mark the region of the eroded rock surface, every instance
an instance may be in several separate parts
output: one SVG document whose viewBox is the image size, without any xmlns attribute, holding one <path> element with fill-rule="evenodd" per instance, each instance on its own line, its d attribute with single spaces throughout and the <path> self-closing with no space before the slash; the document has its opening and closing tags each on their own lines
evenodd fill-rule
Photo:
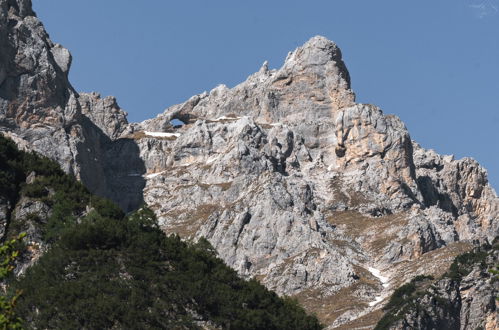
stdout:
<svg viewBox="0 0 499 330">
<path fill-rule="evenodd" d="M 269 70 L 265 65 L 245 82 L 232 89 L 221 86 L 168 109 L 156 118 L 131 126 L 147 170 L 144 200 L 155 210 L 165 231 L 178 233 L 187 238 L 207 237 L 227 263 L 247 277 L 256 277 L 278 293 L 296 296 L 331 327 L 371 326 L 391 291 L 414 276 L 427 273 L 439 276 L 448 267 L 454 256 L 469 249 L 472 241 L 491 242 L 497 235 L 498 199 L 486 180 L 486 172 L 472 159 L 457 160 L 422 148 L 412 141 L 403 123 L 396 116 L 386 115 L 376 106 L 354 103 L 354 95 L 349 86 L 349 77 L 336 45 L 322 37 L 315 37 L 289 55 L 281 70 Z M 389 282 L 383 284 L 368 270 L 375 266 Z M 177 129 L 169 124 L 172 119 L 182 120 L 187 124 Z M 350 301 L 346 307 L 340 300 Z"/>
<path fill-rule="evenodd" d="M 471 268 L 464 277 L 456 276 L 456 272 L 416 289 L 418 292 L 407 298 L 407 302 L 394 310 L 389 311 L 388 317 L 384 317 L 384 329 L 478 329 L 491 330 L 499 328 L 499 321 L 497 313 L 497 298 L 499 291 L 498 275 L 493 271 L 497 269 L 499 255 L 496 246 L 484 260 L 478 261 L 467 267 Z"/>
<path fill-rule="evenodd" d="M 392 290 L 418 274 L 440 274 L 448 267 L 454 256 L 471 248 L 473 242 L 491 242 L 498 234 L 499 200 L 487 180 L 486 171 L 471 159 L 455 160 L 449 156 L 441 156 L 416 144 L 398 117 L 384 114 L 377 106 L 356 103 L 349 76 L 337 45 L 323 37 L 315 37 L 288 55 L 281 69 L 271 70 L 266 63 L 243 83 L 231 89 L 222 85 L 170 108 L 155 118 L 139 123 L 128 124 L 114 97 L 102 98 L 96 93 L 78 94 L 66 80 L 72 57 L 62 46 L 52 43 L 40 22 L 31 10 L 30 0 L 0 0 L 0 129 L 24 148 L 34 150 L 58 161 L 66 171 L 81 179 L 92 192 L 111 198 L 127 211 L 137 207 L 143 200 L 155 211 L 164 230 L 191 240 L 206 236 L 226 263 L 248 278 L 255 277 L 277 293 L 296 296 L 310 311 L 316 312 L 323 322 L 332 328 L 372 327 L 382 315 L 381 309 Z M 170 124 L 174 118 L 186 124 L 178 127 Z M 375 277 L 370 268 L 379 271 Z"/>
<path fill-rule="evenodd" d="M 139 152 L 134 142 L 116 141 L 127 126 L 126 113 L 122 111 L 113 97 L 101 98 L 97 93 L 79 94 L 72 88 L 67 78 L 71 62 L 71 55 L 67 49 L 51 41 L 42 24 L 31 9 L 31 0 L 2 0 L 0 4 L 0 94 L 0 131 L 12 138 L 22 148 L 36 151 L 58 161 L 65 171 L 82 180 L 93 192 L 117 201 L 124 210 L 132 210 L 142 203 L 142 190 L 144 183 L 142 177 L 134 174 L 144 172 L 143 164 L 138 156 Z M 127 152 L 129 161 L 126 168 L 115 158 L 117 153 Z"/>
</svg>

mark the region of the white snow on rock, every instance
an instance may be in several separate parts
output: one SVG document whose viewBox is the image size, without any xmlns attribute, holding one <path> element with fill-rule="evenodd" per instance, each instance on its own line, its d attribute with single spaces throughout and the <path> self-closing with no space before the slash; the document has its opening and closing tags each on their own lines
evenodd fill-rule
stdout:
<svg viewBox="0 0 499 330">
<path fill-rule="evenodd" d="M 210 121 L 216 122 L 224 120 L 237 120 L 241 118 L 242 117 L 232 117 L 222 116 L 216 119 Z"/>
<path fill-rule="evenodd" d="M 148 136 L 157 137 L 179 137 L 180 135 L 179 133 L 175 133 L 159 132 L 144 131 L 144 134 Z"/>
<path fill-rule="evenodd" d="M 213 156 L 211 157 L 206 160 L 206 164 L 211 164 L 217 160 L 218 158 L 217 156 Z"/>
<path fill-rule="evenodd" d="M 381 271 L 377 269 L 372 267 L 368 267 L 368 271 L 374 276 L 379 279 L 385 289 L 389 286 L 389 278 L 381 275 Z M 375 297 L 375 300 L 369 303 L 369 306 L 372 307 L 383 301 L 385 297 L 382 295 Z"/>
<path fill-rule="evenodd" d="M 382 296 L 378 296 L 374 298 L 376 299 L 368 304 L 370 305 L 368 306 L 372 307 L 378 304 L 379 302 L 383 301 L 384 298 Z"/>
<path fill-rule="evenodd" d="M 372 267 L 368 267 L 369 272 L 371 272 L 375 277 L 379 279 L 383 286 L 384 288 L 388 287 L 389 278 L 381 275 L 381 271 L 377 269 Z"/>
<path fill-rule="evenodd" d="M 145 177 L 148 179 L 150 179 L 158 176 L 165 172 L 166 171 L 162 171 L 160 172 L 147 174 Z"/>
</svg>

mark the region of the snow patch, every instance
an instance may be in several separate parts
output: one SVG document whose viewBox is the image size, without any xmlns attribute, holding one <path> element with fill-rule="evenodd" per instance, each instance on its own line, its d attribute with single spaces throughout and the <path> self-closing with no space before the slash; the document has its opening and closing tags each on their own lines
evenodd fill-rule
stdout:
<svg viewBox="0 0 499 330">
<path fill-rule="evenodd" d="M 146 136 L 159 137 L 179 137 L 180 135 L 179 133 L 175 133 L 159 132 L 144 131 L 144 133 Z"/>
<path fill-rule="evenodd" d="M 206 160 L 206 164 L 211 164 L 217 160 L 219 158 L 215 156 L 216 157 L 211 157 Z"/>
<path fill-rule="evenodd" d="M 383 297 L 382 296 L 378 296 L 374 298 L 376 299 L 368 304 L 371 308 L 372 307 L 378 304 L 379 302 L 383 301 Z"/>
<path fill-rule="evenodd" d="M 163 173 L 165 172 L 163 171 L 160 172 L 148 174 L 145 177 L 148 179 L 150 179 L 158 176 L 162 174 Z"/>
<path fill-rule="evenodd" d="M 372 267 L 368 267 L 369 272 L 377 278 L 379 279 L 382 284 L 385 288 L 389 286 L 388 281 L 389 283 L 389 278 L 381 275 L 381 271 L 377 269 Z"/>
<path fill-rule="evenodd" d="M 232 117 L 222 116 L 216 119 L 210 121 L 216 122 L 224 120 L 237 120 L 241 118 L 242 117 Z"/>
<path fill-rule="evenodd" d="M 381 275 L 381 271 L 378 269 L 372 267 L 368 267 L 368 271 L 374 276 L 379 279 L 379 280 L 382 284 L 383 288 L 387 288 L 389 285 L 389 277 L 383 276 Z M 383 301 L 385 297 L 382 295 L 375 297 L 374 301 L 370 302 L 368 306 L 372 307 Z"/>
</svg>

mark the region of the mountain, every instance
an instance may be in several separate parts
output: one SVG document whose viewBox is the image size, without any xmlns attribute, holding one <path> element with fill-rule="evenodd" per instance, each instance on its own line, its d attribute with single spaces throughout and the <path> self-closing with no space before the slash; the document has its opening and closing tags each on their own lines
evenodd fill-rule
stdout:
<svg viewBox="0 0 499 330">
<path fill-rule="evenodd" d="M 12 205 L 6 217 L 7 223 L 5 235 L 9 242 L 21 233 L 27 238 L 15 248 L 20 252 L 13 269 L 17 276 L 5 281 L 17 317 L 12 314 L 2 295 L 0 306 L 0 324 L 3 329 L 19 329 L 6 322 L 6 317 L 13 322 L 18 316 L 24 329 L 147 329 L 151 328 L 186 329 L 322 329 L 319 321 L 305 312 L 294 300 L 279 297 L 254 280 L 245 281 L 219 259 L 208 242 L 202 239 L 195 243 L 183 242 L 177 235 L 167 236 L 158 228 L 154 213 L 144 207 L 127 216 L 115 205 L 109 201 L 90 194 L 82 184 L 63 172 L 55 162 L 32 153 L 20 152 L 10 140 L 0 136 L 0 195 Z M 2 267 L 6 266 L 4 245 L 1 246 Z"/>
<path fill-rule="evenodd" d="M 278 294 L 294 296 L 330 328 L 350 329 L 375 326 L 387 311 L 383 308 L 397 289 L 419 275 L 432 276 L 437 282 L 444 275 L 456 256 L 493 242 L 498 235 L 499 199 L 487 180 L 487 173 L 473 158 L 455 159 L 423 148 L 413 141 L 401 120 L 393 115 L 387 115 L 374 105 L 356 103 L 350 84 L 350 77 L 338 46 L 324 37 L 317 36 L 289 54 L 280 70 L 270 70 L 266 63 L 244 82 L 231 89 L 223 85 L 169 108 L 155 118 L 139 123 L 129 123 L 114 98 L 76 92 L 66 78 L 72 60 L 69 51 L 51 41 L 27 0 L 1 1 L 0 6 L 0 45 L 3 50 L 0 61 L 0 130 L 25 150 L 34 150 L 58 162 L 66 172 L 77 178 L 92 192 L 115 201 L 127 213 L 145 202 L 154 212 L 164 233 L 175 233 L 188 240 L 205 237 L 225 262 L 245 278 L 254 278 Z M 496 306 L 488 304 L 473 317 L 484 320 L 496 312 Z M 460 305 L 453 315 L 465 315 L 467 310 Z M 458 322 L 463 329 L 471 329 L 471 323 Z M 476 326 L 491 327 L 483 323 Z"/>
<path fill-rule="evenodd" d="M 384 309 L 386 313 L 376 326 L 376 330 L 388 329 L 496 329 L 498 324 L 496 307 L 499 294 L 499 246 L 497 242 L 492 245 L 486 245 L 461 255 L 456 258 L 447 272 L 436 280 L 432 277 L 424 276 L 416 277 L 408 283 L 397 289 L 391 297 Z"/>
</svg>

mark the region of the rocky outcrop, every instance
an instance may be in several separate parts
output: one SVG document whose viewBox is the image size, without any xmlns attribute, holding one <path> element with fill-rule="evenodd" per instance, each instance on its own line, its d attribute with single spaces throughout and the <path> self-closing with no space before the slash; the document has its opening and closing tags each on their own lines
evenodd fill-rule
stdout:
<svg viewBox="0 0 499 330">
<path fill-rule="evenodd" d="M 474 263 L 462 265 L 458 260 L 464 261 L 463 256 L 456 260 L 448 273 L 442 278 L 432 283 L 427 283 L 406 296 L 399 295 L 400 299 L 406 299 L 393 310 L 389 310 L 387 315 L 381 320 L 376 329 L 479 329 L 490 330 L 499 328 L 497 297 L 499 293 L 499 285 L 497 271 L 499 253 L 498 255 L 497 246 L 495 251 L 490 252 L 486 257 L 478 258 L 482 251 L 475 254 L 471 253 L 463 255 L 470 259 L 478 259 Z"/>
<path fill-rule="evenodd" d="M 372 327 L 380 316 L 381 308 L 393 289 L 418 274 L 441 274 L 458 254 L 471 248 L 473 242 L 490 242 L 498 235 L 499 200 L 487 181 L 486 171 L 471 159 L 456 160 L 422 148 L 413 141 L 403 123 L 396 116 L 386 115 L 376 106 L 356 103 L 348 72 L 337 45 L 323 37 L 315 37 L 288 55 L 281 69 L 272 70 L 265 64 L 244 82 L 231 89 L 222 85 L 169 108 L 155 118 L 130 125 L 114 98 L 75 92 L 66 78 L 72 57 L 62 46 L 52 43 L 27 1 L 0 0 L 0 45 L 5 51 L 0 54 L 0 130 L 25 148 L 37 151 L 59 162 L 65 170 L 80 179 L 93 192 L 112 199 L 128 212 L 144 201 L 155 211 L 165 232 L 178 234 L 187 239 L 207 238 L 227 264 L 247 278 L 254 277 L 281 294 L 293 295 L 331 327 Z M 172 119 L 181 120 L 185 125 L 173 126 Z"/>
<path fill-rule="evenodd" d="M 461 329 L 476 329 L 481 327 L 486 330 L 490 330 L 499 328 L 498 307 L 497 298 L 499 295 L 499 289 L 497 279 L 480 269 L 476 269 L 463 279 L 460 284 L 459 291 L 461 302 L 461 307 L 459 315 L 459 320 Z M 498 259 L 496 255 L 495 262 L 497 266 Z"/>
<path fill-rule="evenodd" d="M 79 97 L 82 113 L 86 117 L 103 132 L 105 136 L 109 137 L 109 139 L 114 140 L 118 139 L 123 133 L 127 127 L 128 123 L 127 118 L 126 120 L 127 113 L 120 108 L 115 98 L 110 96 L 103 99 L 101 98 L 100 94 L 94 93 L 80 93 Z"/>
<path fill-rule="evenodd" d="M 142 162 L 138 156 L 139 152 L 134 142 L 124 140 L 114 143 L 127 127 L 126 113 L 121 110 L 113 97 L 102 98 L 97 93 L 79 94 L 72 88 L 67 78 L 71 62 L 71 55 L 68 50 L 50 40 L 42 24 L 31 9 L 31 2 L 27 0 L 2 0 L 0 4 L 0 46 L 2 50 L 0 57 L 0 131 L 14 140 L 21 147 L 36 151 L 59 162 L 65 171 L 82 180 L 90 190 L 102 196 L 110 198 L 119 203 L 124 210 L 132 210 L 142 203 L 142 189 L 145 181 L 139 176 L 129 176 L 144 170 Z M 127 152 L 127 169 L 117 158 L 115 153 Z"/>
<path fill-rule="evenodd" d="M 418 182 L 424 198 L 423 203 L 428 207 L 435 205 L 454 216 L 456 224 L 456 232 L 461 239 L 468 239 L 486 238 L 490 243 L 497 234 L 499 224 L 497 220 L 499 215 L 499 205 L 495 192 L 487 182 L 487 173 L 474 159 L 466 158 L 459 160 L 454 160 L 452 156 L 440 156 L 431 150 L 426 151 L 414 142 L 415 148 L 414 156 L 417 168 Z"/>
<path fill-rule="evenodd" d="M 375 106 L 354 103 L 348 75 L 335 44 L 321 37 L 315 37 L 289 55 L 281 70 L 269 70 L 266 66 L 233 89 L 221 86 L 172 107 L 156 118 L 131 126 L 147 171 L 144 199 L 157 213 L 163 230 L 191 238 L 206 237 L 229 265 L 248 277 L 255 277 L 280 294 L 294 295 L 332 327 L 353 325 L 376 314 L 391 291 L 415 275 L 426 273 L 440 275 L 449 265 L 453 256 L 469 249 L 472 241 L 490 242 L 497 234 L 498 200 L 486 179 L 486 172 L 474 162 L 466 159 L 457 161 L 422 148 L 412 141 L 404 125 L 397 117 L 385 114 Z M 368 270 L 374 266 L 388 282 L 382 283 Z M 172 127 L 171 119 L 183 120 L 183 127 Z M 335 300 L 349 300 L 350 304 L 345 306 Z"/>
<path fill-rule="evenodd" d="M 461 304 L 460 297 L 458 293 L 459 287 L 457 283 L 448 279 L 445 279 L 438 282 L 436 286 L 429 291 L 426 295 L 418 300 L 417 303 L 425 312 L 422 312 L 416 308 L 411 310 L 411 314 L 407 316 L 405 320 L 400 321 L 392 327 L 396 329 L 460 329 L 459 315 Z"/>
<path fill-rule="evenodd" d="M 74 172 L 75 163 L 66 130 L 77 121 L 79 113 L 76 101 L 76 93 L 71 89 L 67 79 L 67 73 L 71 60 L 69 53 L 58 45 L 52 43 L 44 29 L 42 23 L 35 17 L 31 7 L 31 1 L 0 1 L 0 46 L 2 50 L 0 61 L 1 82 L 0 87 L 0 120 L 3 130 L 7 130 L 25 140 L 36 150 L 52 156 L 60 161 L 67 172 Z"/>
<path fill-rule="evenodd" d="M 51 207 L 44 202 L 37 199 L 30 198 L 26 196 L 21 196 L 13 211 L 10 219 L 9 228 L 11 232 L 22 232 L 27 234 L 24 240 L 27 248 L 21 252 L 20 258 L 17 262 L 15 272 L 16 276 L 24 274 L 28 268 L 38 261 L 42 254 L 46 252 L 49 246 L 43 239 L 40 227 L 45 224 L 52 213 Z"/>
</svg>

